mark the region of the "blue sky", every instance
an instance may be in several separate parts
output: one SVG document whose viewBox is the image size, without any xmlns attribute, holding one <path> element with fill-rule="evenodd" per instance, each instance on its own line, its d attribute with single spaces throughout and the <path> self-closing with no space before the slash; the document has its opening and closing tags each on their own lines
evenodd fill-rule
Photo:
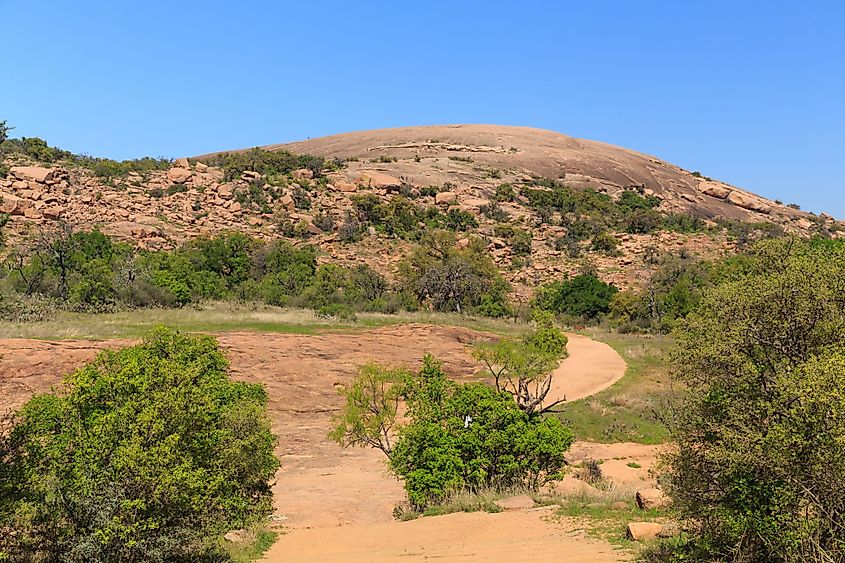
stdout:
<svg viewBox="0 0 845 563">
<path fill-rule="evenodd" d="M 16 127 L 15 136 L 39 136 L 68 150 L 115 158 L 193 155 L 221 149 L 260 145 L 355 130 L 419 124 L 488 123 L 533 126 L 625 146 L 775 198 L 845 218 L 845 32 L 845 8 L 840 2 L 719 1 L 465 2 L 193 2 L 124 2 L 0 0 L 3 46 L 0 50 L 0 117 Z"/>
</svg>

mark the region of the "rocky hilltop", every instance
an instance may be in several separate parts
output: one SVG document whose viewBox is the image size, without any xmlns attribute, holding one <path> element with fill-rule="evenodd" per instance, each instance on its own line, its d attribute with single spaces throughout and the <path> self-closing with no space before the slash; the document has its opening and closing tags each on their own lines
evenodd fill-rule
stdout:
<svg viewBox="0 0 845 563">
<path fill-rule="evenodd" d="M 321 171 L 301 168 L 279 178 L 248 169 L 231 178 L 219 163 L 221 153 L 174 160 L 170 169 L 133 172 L 117 177 L 101 177 L 88 168 L 58 163 L 47 165 L 19 155 L 7 158 L 8 175 L 0 181 L 0 212 L 11 215 L 5 238 L 13 244 L 34 230 L 61 220 L 78 228 L 98 227 L 106 233 L 149 249 L 171 248 L 192 237 L 236 229 L 263 239 L 284 237 L 320 247 L 328 258 L 342 262 L 365 262 L 389 276 L 414 242 L 365 224 L 360 237 L 343 237 L 343 226 L 355 208 L 355 198 L 369 194 L 384 203 L 403 197 L 420 209 L 455 210 L 469 214 L 476 222 L 460 231 L 459 240 L 481 235 L 519 297 L 540 283 L 583 269 L 587 263 L 606 279 L 623 286 L 636 284 L 650 268 L 644 256 L 655 251 L 684 251 L 704 256 L 718 255 L 733 248 L 734 239 L 718 221 L 773 226 L 790 233 L 841 236 L 840 225 L 827 215 L 817 216 L 684 169 L 654 157 L 599 142 L 577 139 L 553 132 L 528 128 L 481 125 L 454 125 L 390 129 L 343 134 L 262 148 L 323 157 L 330 164 Z M 575 253 L 559 244 L 570 229 L 560 213 L 544 216 L 526 197 L 526 190 L 558 186 L 603 194 L 616 201 L 628 190 L 659 203 L 659 213 L 690 215 L 710 228 L 689 233 L 658 229 L 611 233 L 619 247 L 610 252 L 585 244 Z M 530 238 L 528 252 L 515 253 L 503 224 L 525 232 Z M 507 185 L 512 197 L 500 197 L 502 185 Z"/>
</svg>

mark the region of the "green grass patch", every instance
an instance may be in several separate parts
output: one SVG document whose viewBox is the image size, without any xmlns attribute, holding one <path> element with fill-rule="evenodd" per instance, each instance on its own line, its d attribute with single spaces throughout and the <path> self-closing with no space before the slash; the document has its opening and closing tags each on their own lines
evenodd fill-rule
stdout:
<svg viewBox="0 0 845 563">
<path fill-rule="evenodd" d="M 280 533 L 262 527 L 250 530 L 251 541 L 240 543 L 234 543 L 223 540 L 223 549 L 233 563 L 248 563 L 260 559 L 264 554 L 275 542 Z"/>
<path fill-rule="evenodd" d="M 587 336 L 609 344 L 624 358 L 628 366 L 624 377 L 609 388 L 590 397 L 564 404 L 559 417 L 573 429 L 577 439 L 607 443 L 627 441 L 646 444 L 659 444 L 668 441 L 668 432 L 659 419 L 670 393 L 667 362 L 665 356 L 671 340 L 665 336 L 626 335 L 601 332 L 590 332 Z"/>
<path fill-rule="evenodd" d="M 655 521 L 666 522 L 667 512 L 658 510 L 640 510 L 630 498 L 613 500 L 614 494 L 609 494 L 600 500 L 589 496 L 580 496 L 564 498 L 560 502 L 560 508 L 556 511 L 556 516 L 572 518 L 577 522 L 592 536 L 606 541 L 620 547 L 634 549 L 642 544 L 629 540 L 627 536 L 627 525 L 632 522 L 650 522 Z"/>
<path fill-rule="evenodd" d="M 209 302 L 179 309 L 142 309 L 96 314 L 59 311 L 50 320 L 25 323 L 0 321 L 0 338 L 26 338 L 48 340 L 86 339 L 91 340 L 124 339 L 140 338 L 152 328 L 159 325 L 192 332 L 217 332 L 248 331 L 295 334 L 316 334 L 338 332 L 352 333 L 369 329 L 399 324 L 414 323 L 464 327 L 480 331 L 509 336 L 519 336 L 529 328 L 526 324 L 504 320 L 445 313 L 423 312 L 389 314 L 371 313 L 358 313 L 356 321 L 343 321 L 333 318 L 319 318 L 312 310 L 276 307 L 262 304 L 244 304 L 233 302 Z"/>
</svg>

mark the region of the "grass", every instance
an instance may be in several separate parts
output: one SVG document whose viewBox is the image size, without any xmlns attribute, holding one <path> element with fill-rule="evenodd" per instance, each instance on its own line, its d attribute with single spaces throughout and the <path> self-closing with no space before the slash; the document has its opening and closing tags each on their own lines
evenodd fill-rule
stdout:
<svg viewBox="0 0 845 563">
<path fill-rule="evenodd" d="M 405 521 L 415 519 L 422 516 L 437 516 L 460 512 L 479 512 L 498 513 L 504 510 L 495 503 L 500 499 L 525 493 L 525 490 L 511 490 L 503 491 L 492 489 L 487 489 L 474 492 L 470 491 L 459 491 L 454 493 L 441 503 L 427 507 L 424 511 L 418 511 L 405 504 L 399 505 L 394 509 L 394 515 L 398 520 Z"/>
<path fill-rule="evenodd" d="M 669 395 L 668 366 L 664 356 L 671 342 L 669 337 L 619 334 L 597 331 L 591 331 L 585 335 L 610 345 L 623 357 L 628 365 L 625 376 L 611 387 L 590 397 L 564 404 L 562 411 L 558 416 L 573 429 L 577 439 L 606 443 L 627 441 L 648 444 L 659 444 L 668 441 L 668 432 L 658 418 Z"/>
<path fill-rule="evenodd" d="M 264 527 L 256 527 L 249 530 L 248 536 L 249 540 L 242 543 L 234 543 L 223 540 L 222 547 L 233 563 L 248 563 L 260 559 L 265 552 L 274 544 L 279 534 Z"/>
<path fill-rule="evenodd" d="M 527 325 L 512 321 L 446 313 L 424 312 L 402 312 L 395 314 L 359 313 L 356 321 L 343 321 L 316 317 L 313 311 L 305 309 L 282 308 L 259 304 L 242 304 L 231 302 L 210 302 L 199 306 L 180 309 L 148 309 L 96 314 L 59 311 L 51 320 L 28 323 L 0 322 L 0 338 L 26 338 L 46 340 L 84 339 L 101 340 L 124 338 L 139 338 L 155 326 L 162 325 L 194 332 L 250 331 L 301 334 L 312 334 L 338 332 L 353 332 L 390 325 L 416 323 L 464 327 L 502 335 L 517 336 L 527 330 Z"/>
<path fill-rule="evenodd" d="M 632 522 L 666 522 L 668 512 L 656 509 L 646 510 L 639 509 L 634 502 L 634 492 L 629 489 L 613 489 L 592 493 L 585 493 L 571 496 L 546 499 L 545 502 L 559 505 L 556 516 L 570 518 L 579 523 L 590 535 L 618 546 L 631 549 L 640 546 L 640 543 L 629 540 L 627 536 L 627 525 Z"/>
</svg>

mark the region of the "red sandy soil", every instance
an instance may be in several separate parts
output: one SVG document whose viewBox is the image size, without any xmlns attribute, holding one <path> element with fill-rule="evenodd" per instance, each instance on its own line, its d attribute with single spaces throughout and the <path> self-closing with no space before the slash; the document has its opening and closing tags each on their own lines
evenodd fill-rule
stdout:
<svg viewBox="0 0 845 563">
<path fill-rule="evenodd" d="M 434 557 L 475 561 L 617 561 L 627 557 L 606 543 L 588 538 L 572 522 L 550 517 L 549 509 L 447 515 L 402 522 L 393 519 L 392 510 L 404 497 L 401 483 L 388 475 L 382 454 L 372 449 L 342 448 L 327 438 L 332 416 L 343 405 L 337 389 L 352 378 L 361 364 L 371 361 L 416 367 L 427 352 L 441 359 L 447 372 L 457 380 L 476 380 L 480 367 L 469 354 L 469 344 L 486 335 L 464 328 L 406 324 L 352 334 L 296 335 L 237 332 L 216 335 L 231 362 L 233 378 L 265 384 L 270 398 L 269 409 L 279 441 L 278 453 L 282 463 L 275 484 L 275 517 L 286 531 L 266 555 L 267 561 L 351 561 L 414 560 Z M 129 345 L 131 341 L 48 341 L 10 339 L 0 340 L 0 406 L 16 409 L 34 393 L 46 391 L 61 381 L 61 376 L 91 359 L 102 348 Z M 551 396 L 574 400 L 608 387 L 624 375 L 625 363 L 610 347 L 578 335 L 570 335 L 569 356 L 557 371 Z M 622 484 L 641 485 L 657 448 L 635 444 L 576 444 L 572 447 L 572 461 L 589 458 L 606 459 L 604 473 Z M 638 470 L 627 467 L 629 460 L 644 466 Z"/>
</svg>

